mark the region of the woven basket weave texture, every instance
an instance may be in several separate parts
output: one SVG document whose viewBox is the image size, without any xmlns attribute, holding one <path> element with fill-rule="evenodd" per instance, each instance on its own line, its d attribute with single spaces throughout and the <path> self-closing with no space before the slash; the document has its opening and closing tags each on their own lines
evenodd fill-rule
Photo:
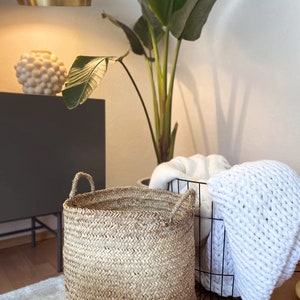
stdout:
<svg viewBox="0 0 300 300">
<path fill-rule="evenodd" d="M 194 262 L 195 264 L 193 205 L 195 197 L 194 193 L 190 191 L 183 195 L 179 195 L 166 191 L 133 187 L 127 187 L 93 191 L 89 193 L 75 195 L 73 182 L 71 196 L 64 204 L 64 270 L 67 299 L 176 299 L 189 300 L 196 299 L 194 284 Z"/>
</svg>

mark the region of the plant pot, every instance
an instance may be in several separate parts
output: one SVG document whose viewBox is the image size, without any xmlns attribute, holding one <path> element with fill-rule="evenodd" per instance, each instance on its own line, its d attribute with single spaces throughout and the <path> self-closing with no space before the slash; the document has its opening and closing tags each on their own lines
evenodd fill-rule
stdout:
<svg viewBox="0 0 300 300">
<path fill-rule="evenodd" d="M 146 178 L 142 178 L 136 181 L 138 182 L 136 184 L 138 187 L 147 188 L 149 187 L 150 180 L 150 177 L 144 177 Z"/>
</svg>

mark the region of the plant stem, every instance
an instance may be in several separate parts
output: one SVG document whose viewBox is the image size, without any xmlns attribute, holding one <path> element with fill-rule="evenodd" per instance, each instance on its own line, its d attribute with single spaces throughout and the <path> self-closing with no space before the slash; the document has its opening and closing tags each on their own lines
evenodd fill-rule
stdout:
<svg viewBox="0 0 300 300">
<path fill-rule="evenodd" d="M 120 62 L 123 67 L 128 75 L 137 93 L 140 101 L 142 105 L 147 121 L 151 136 L 152 141 L 154 148 L 157 160 L 158 163 L 160 161 L 159 157 L 159 153 L 155 138 L 150 118 L 148 113 L 147 108 L 140 92 L 138 87 L 129 70 L 123 62 L 122 60 L 118 60 L 118 62 Z"/>
<path fill-rule="evenodd" d="M 161 99 L 162 105 L 162 113 L 163 117 L 161 127 L 162 136 L 161 134 L 162 141 L 161 145 L 162 149 L 162 153 L 163 153 L 168 156 L 169 151 L 170 147 L 169 146 L 171 131 L 171 116 L 170 114 L 171 112 L 167 110 L 167 101 L 168 93 L 167 95 L 168 87 L 168 73 L 169 51 L 169 39 L 170 31 L 168 27 L 166 27 L 165 38 L 164 36 L 163 63 L 163 79 L 162 77 L 163 94 Z M 163 160 L 167 160 L 166 156 L 165 158 L 164 156 Z"/>
<path fill-rule="evenodd" d="M 175 76 L 178 59 L 181 43 L 181 39 L 178 39 L 177 41 L 173 59 L 172 66 L 169 83 L 168 90 L 167 100 L 166 105 L 166 115 L 165 126 L 166 126 L 165 130 L 169 132 L 171 131 L 171 120 L 173 95 L 173 91 Z M 170 137 L 169 146 L 170 144 L 174 151 L 174 145 L 172 146 L 174 143 L 176 137 L 177 127 L 176 129 Z M 171 155 L 172 157 L 172 152 Z"/>
<path fill-rule="evenodd" d="M 159 109 L 158 105 L 156 88 L 154 80 L 153 68 L 152 61 L 145 57 L 146 64 L 148 68 L 149 75 L 151 88 L 152 92 L 153 112 L 154 117 L 154 121 L 155 133 L 156 141 L 158 141 L 159 137 L 159 126 L 160 120 Z M 149 51 L 149 57 L 153 58 L 152 57 L 151 51 Z"/>
<path fill-rule="evenodd" d="M 148 23 L 148 26 L 151 39 L 153 48 L 154 60 L 157 78 L 157 85 L 159 104 L 160 104 L 159 108 L 159 112 L 160 118 L 159 116 L 160 121 L 159 130 L 159 135 L 161 135 L 161 130 L 162 130 L 161 126 L 163 117 L 163 107 L 161 99 L 163 99 L 165 92 L 163 82 L 163 71 L 161 67 L 160 61 L 160 57 L 157 43 L 155 39 L 155 36 L 153 28 L 151 24 L 152 23 Z"/>
</svg>

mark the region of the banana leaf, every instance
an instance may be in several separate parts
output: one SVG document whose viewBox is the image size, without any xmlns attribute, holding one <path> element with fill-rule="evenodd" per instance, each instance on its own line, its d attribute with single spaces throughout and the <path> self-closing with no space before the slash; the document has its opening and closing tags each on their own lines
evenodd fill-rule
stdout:
<svg viewBox="0 0 300 300">
<path fill-rule="evenodd" d="M 65 83 L 65 87 L 62 93 L 65 104 L 69 109 L 73 109 L 87 100 L 94 90 L 101 82 L 105 75 L 110 61 L 114 62 L 117 58 L 110 56 L 102 56 L 98 57 L 90 56 L 78 56 L 73 63 L 70 70 L 67 78 L 67 82 Z"/>
</svg>

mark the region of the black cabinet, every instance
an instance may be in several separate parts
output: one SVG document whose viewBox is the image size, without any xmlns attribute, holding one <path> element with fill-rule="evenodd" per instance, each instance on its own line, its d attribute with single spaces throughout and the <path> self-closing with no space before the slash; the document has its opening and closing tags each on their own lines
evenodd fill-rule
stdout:
<svg viewBox="0 0 300 300">
<path fill-rule="evenodd" d="M 105 188 L 105 105 L 104 100 L 89 99 L 85 104 L 74 110 L 68 110 L 63 103 L 62 97 L 38 95 L 7 93 L 0 93 L 0 223 L 21 219 L 31 218 L 32 227 L 26 229 L 2 234 L 0 236 L 31 230 L 32 234 L 32 243 L 35 247 L 35 231 L 44 226 L 58 237 L 58 270 L 62 271 L 62 204 L 68 197 L 75 174 L 79 171 L 83 171 L 92 175 L 97 189 Z M 57 216 L 57 230 L 53 230 L 39 220 L 37 217 L 51 214 Z M 80 181 L 77 192 L 82 193 L 90 190 L 88 182 Z"/>
<path fill-rule="evenodd" d="M 95 180 L 96 188 L 100 189 L 105 187 L 105 111 L 104 100 L 96 100 L 90 99 L 83 105 L 73 110 L 68 110 L 63 103 L 62 97 L 7 93 L 0 93 L 0 222 L 26 218 L 33 216 L 49 214 L 61 211 L 63 202 L 67 199 L 75 172 L 84 171 L 91 174 Z M 83 182 L 80 192 L 89 190 L 89 186 Z"/>
</svg>

